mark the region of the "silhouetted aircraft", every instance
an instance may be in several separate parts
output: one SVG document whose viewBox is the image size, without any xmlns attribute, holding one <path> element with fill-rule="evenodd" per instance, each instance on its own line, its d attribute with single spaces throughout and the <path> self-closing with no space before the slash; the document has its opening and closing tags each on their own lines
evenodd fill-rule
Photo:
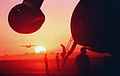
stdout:
<svg viewBox="0 0 120 76">
<path fill-rule="evenodd" d="M 20 47 L 23 47 L 30 48 L 34 46 L 38 46 L 36 45 L 31 45 L 31 43 L 28 45 L 24 45 Z"/>
<path fill-rule="evenodd" d="M 10 12 L 8 17 L 8 21 L 10 26 L 15 32 L 24 34 L 28 34 L 32 33 L 36 31 L 41 27 L 45 20 L 45 16 L 43 12 L 42 12 L 40 8 L 43 2 L 43 0 L 23 0 L 23 3 L 19 4 L 12 8 Z"/>
<path fill-rule="evenodd" d="M 115 55 L 120 55 L 120 47 L 119 49 L 120 37 L 119 35 L 120 31 L 120 20 L 119 22 L 120 14 L 120 10 L 119 0 L 114 0 L 116 1 L 111 0 L 107 1 L 108 0 L 80 0 L 73 12 L 71 19 L 71 32 L 74 42 L 72 47 L 68 54 L 69 56 L 73 51 L 77 44 L 89 47 L 89 51 L 90 50 L 101 53 L 109 53 Z M 12 29 L 17 32 L 27 34 L 32 33 L 38 30 L 42 25 L 45 20 L 45 17 L 40 8 L 44 0 L 24 0 L 23 3 L 16 6 L 10 11 L 8 18 L 9 23 Z M 32 47 L 30 46 L 24 46 L 27 47 Z"/>
<path fill-rule="evenodd" d="M 88 47 L 89 50 L 101 53 L 107 53 L 120 56 L 120 45 L 119 47 L 120 41 L 120 1 L 118 0 L 80 0 L 74 10 L 71 19 L 71 32 L 73 40 L 74 41 L 71 48 L 67 53 L 63 62 L 62 66 L 64 66 L 69 56 L 71 55 L 75 48 L 77 44 Z M 19 33 L 27 34 L 32 33 L 36 31 L 41 27 L 45 20 L 45 16 L 44 15 L 40 9 L 41 3 L 42 5 L 43 0 L 24 0 L 23 3 L 16 6 L 10 11 L 8 19 L 10 26 L 13 30 Z M 112 74 L 118 75 L 116 76 L 120 76 L 119 74 L 119 70 L 120 66 L 119 67 L 120 62 L 119 61 L 120 57 L 116 58 L 117 57 L 113 58 L 113 66 L 109 66 L 114 70 L 111 71 L 111 68 L 109 73 L 110 75 L 115 76 Z M 25 47 L 29 48 L 35 45 L 29 45 L 23 46 L 21 47 Z M 114 71 L 113 74 L 111 72 Z M 107 74 L 108 76 L 108 73 Z"/>
<path fill-rule="evenodd" d="M 88 47 L 89 50 L 101 53 L 108 53 L 112 55 L 120 55 L 120 45 L 119 47 L 120 41 L 120 20 L 119 22 L 120 14 L 120 7 L 119 0 L 101 0 L 80 0 L 76 7 L 75 8 L 72 15 L 71 20 L 71 31 L 72 37 L 74 41 L 73 45 L 72 45 L 71 49 L 66 55 L 64 63 L 66 62 L 67 58 L 71 55 L 75 48 L 77 44 Z"/>
</svg>

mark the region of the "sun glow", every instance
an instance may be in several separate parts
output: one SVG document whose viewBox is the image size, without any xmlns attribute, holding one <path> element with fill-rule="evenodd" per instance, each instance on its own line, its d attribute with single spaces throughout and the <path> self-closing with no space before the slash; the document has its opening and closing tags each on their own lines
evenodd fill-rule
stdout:
<svg viewBox="0 0 120 76">
<path fill-rule="evenodd" d="M 46 52 L 46 48 L 42 46 L 39 46 L 35 48 L 35 53 Z"/>
</svg>

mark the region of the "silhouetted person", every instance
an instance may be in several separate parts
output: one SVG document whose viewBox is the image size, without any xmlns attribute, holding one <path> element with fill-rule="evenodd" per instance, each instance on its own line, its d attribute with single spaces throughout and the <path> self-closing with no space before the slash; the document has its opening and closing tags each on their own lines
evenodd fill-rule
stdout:
<svg viewBox="0 0 120 76">
<path fill-rule="evenodd" d="M 104 59 L 104 72 L 105 76 L 108 75 L 110 76 L 111 70 L 111 61 L 109 56 L 105 56 Z"/>
<path fill-rule="evenodd" d="M 48 64 L 48 60 L 47 55 L 46 53 L 44 59 L 46 70 L 47 75 L 49 75 Z"/>
<path fill-rule="evenodd" d="M 57 53 L 56 58 L 57 67 L 57 71 L 59 71 L 59 53 Z"/>
<path fill-rule="evenodd" d="M 82 47 L 84 48 L 81 48 L 81 54 L 76 57 L 75 63 L 79 71 L 79 75 L 82 76 L 88 76 L 88 69 L 90 65 L 89 58 L 87 54 L 86 56 L 86 48 Z"/>
<path fill-rule="evenodd" d="M 62 44 L 61 43 L 62 51 L 61 55 L 64 60 L 64 58 L 66 53 L 66 49 L 64 45 Z"/>
</svg>

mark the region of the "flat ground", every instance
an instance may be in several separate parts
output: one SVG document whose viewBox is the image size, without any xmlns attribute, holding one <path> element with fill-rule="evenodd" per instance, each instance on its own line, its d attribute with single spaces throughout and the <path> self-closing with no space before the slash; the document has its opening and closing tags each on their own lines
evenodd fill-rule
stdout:
<svg viewBox="0 0 120 76">
<path fill-rule="evenodd" d="M 39 58 L 41 59 L 36 59 L 20 60 L 1 60 L 0 63 L 0 76 L 48 76 L 47 72 L 46 71 L 44 60 L 43 58 Z M 90 66 L 89 72 L 89 76 L 120 76 L 119 68 L 120 66 L 119 59 L 120 57 L 118 58 L 115 57 L 115 58 L 110 57 L 109 61 L 105 61 L 108 63 L 105 64 L 104 56 L 98 56 L 100 57 L 95 56 L 94 58 L 94 56 L 89 54 L 91 67 Z M 57 69 L 56 60 L 52 58 L 48 59 L 48 70 L 49 76 L 78 76 L 78 72 L 77 68 L 74 63 L 75 63 L 75 56 L 78 54 L 74 55 L 72 56 L 74 57 L 70 57 L 67 62 L 64 68 L 60 67 L 60 69 L 58 72 Z M 62 63 L 62 59 L 60 59 L 60 66 Z M 56 55 L 55 53 L 54 57 Z M 95 55 L 97 55 L 96 53 Z"/>
<path fill-rule="evenodd" d="M 32 60 L 14 60 L 4 61 L 0 61 L 0 76 L 46 76 L 47 74 L 45 67 L 45 64 L 43 59 L 36 59 Z M 48 67 L 49 71 L 49 76 L 77 76 L 78 74 L 78 72 L 76 66 L 74 64 L 75 59 L 69 59 L 66 64 L 65 67 L 61 68 L 63 67 L 60 67 L 60 71 L 57 71 L 56 64 L 56 63 L 55 59 L 49 59 Z M 103 66 L 102 59 L 100 60 L 101 59 L 97 59 L 97 62 L 96 60 L 94 64 L 94 60 L 96 59 L 92 59 L 93 64 L 92 62 L 91 65 L 93 68 L 99 68 Z M 62 62 L 62 60 L 60 60 L 60 65 Z M 97 64 L 99 63 L 100 65 Z"/>
</svg>

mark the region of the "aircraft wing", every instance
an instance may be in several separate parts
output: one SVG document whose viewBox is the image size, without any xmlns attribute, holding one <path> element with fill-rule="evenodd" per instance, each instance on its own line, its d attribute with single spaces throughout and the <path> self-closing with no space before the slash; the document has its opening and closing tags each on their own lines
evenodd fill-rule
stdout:
<svg viewBox="0 0 120 76">
<path fill-rule="evenodd" d="M 30 45 L 33 46 L 38 46 L 36 45 Z"/>
<path fill-rule="evenodd" d="M 27 47 L 25 46 L 19 46 L 22 47 Z"/>
</svg>

